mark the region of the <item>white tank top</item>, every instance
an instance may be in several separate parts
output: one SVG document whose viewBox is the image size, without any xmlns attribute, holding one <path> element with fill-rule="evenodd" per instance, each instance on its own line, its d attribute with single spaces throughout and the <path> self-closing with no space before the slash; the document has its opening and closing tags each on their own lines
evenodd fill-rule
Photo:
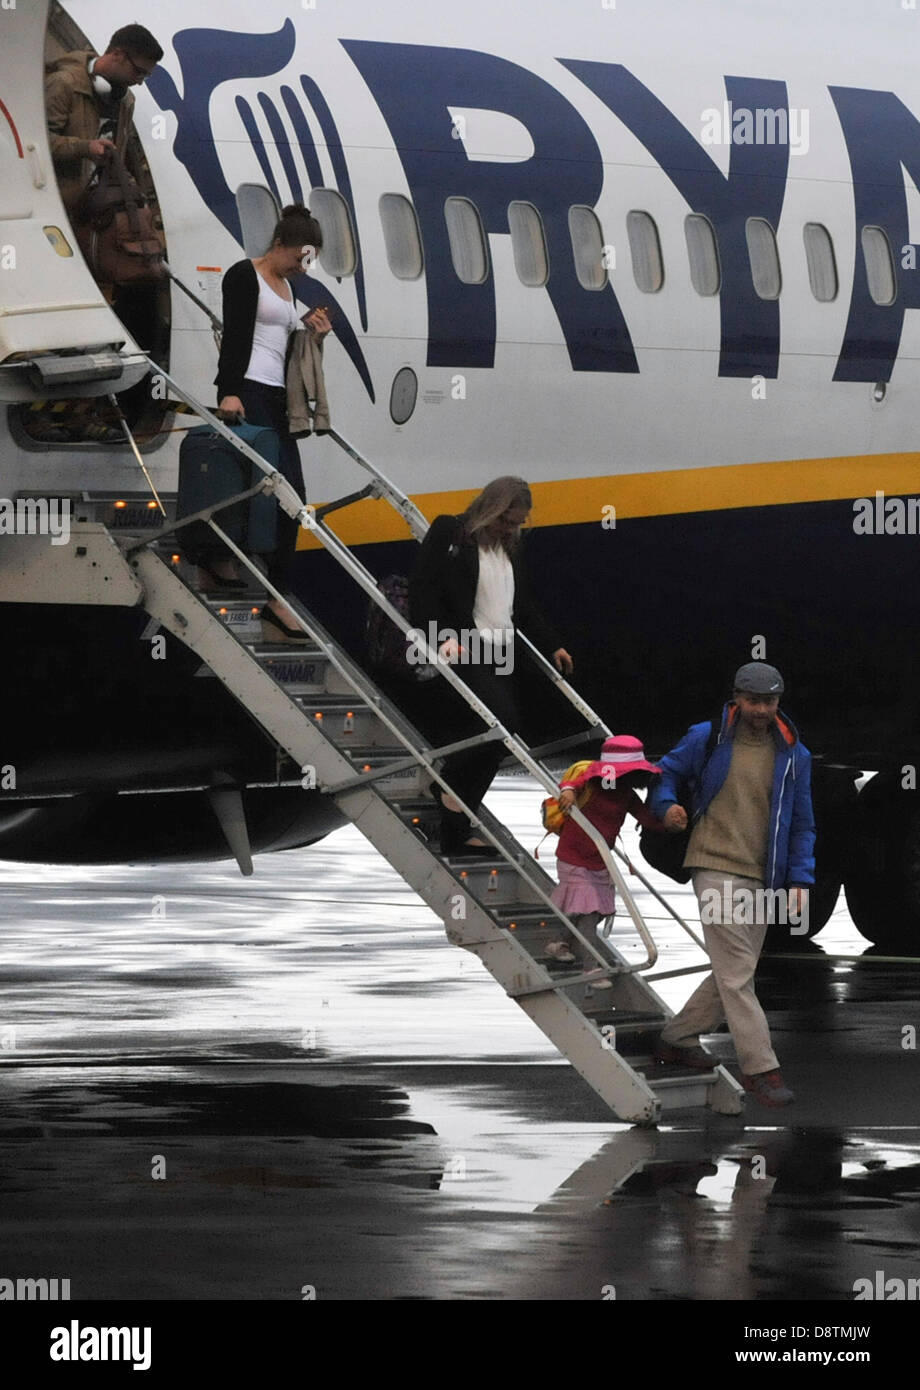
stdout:
<svg viewBox="0 0 920 1390">
<path fill-rule="evenodd" d="M 245 374 L 246 378 L 268 385 L 284 387 L 285 383 L 284 366 L 288 340 L 291 334 L 299 325 L 299 318 L 293 300 L 282 299 L 257 271 L 259 295 L 250 359 Z"/>
</svg>

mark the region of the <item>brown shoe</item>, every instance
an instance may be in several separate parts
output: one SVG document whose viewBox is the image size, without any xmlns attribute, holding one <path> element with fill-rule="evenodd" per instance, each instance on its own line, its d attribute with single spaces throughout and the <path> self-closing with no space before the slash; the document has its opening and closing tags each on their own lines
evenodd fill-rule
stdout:
<svg viewBox="0 0 920 1390">
<path fill-rule="evenodd" d="M 794 1094 L 783 1082 L 780 1071 L 776 1069 L 768 1072 L 752 1075 L 741 1074 L 740 1079 L 745 1090 L 751 1093 L 761 1105 L 771 1108 L 778 1108 L 794 1102 Z"/>
<path fill-rule="evenodd" d="M 655 1056 L 656 1062 L 665 1065 L 681 1065 L 692 1069 L 711 1070 L 718 1064 L 716 1059 L 700 1047 L 683 1047 L 660 1041 L 656 1049 Z"/>
</svg>

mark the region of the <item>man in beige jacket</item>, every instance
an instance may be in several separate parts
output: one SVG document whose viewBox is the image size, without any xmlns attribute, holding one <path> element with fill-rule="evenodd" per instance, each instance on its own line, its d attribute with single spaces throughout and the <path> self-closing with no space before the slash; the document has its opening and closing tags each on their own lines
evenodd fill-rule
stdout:
<svg viewBox="0 0 920 1390">
<path fill-rule="evenodd" d="M 115 149 L 125 157 L 135 99 L 128 89 L 147 80 L 164 54 L 153 34 L 139 24 L 129 24 L 114 33 L 104 54 L 96 55 L 91 49 L 66 53 L 46 67 L 45 100 L 52 157 L 63 202 L 70 216 L 93 178 L 94 168 L 103 162 L 109 149 Z"/>
</svg>

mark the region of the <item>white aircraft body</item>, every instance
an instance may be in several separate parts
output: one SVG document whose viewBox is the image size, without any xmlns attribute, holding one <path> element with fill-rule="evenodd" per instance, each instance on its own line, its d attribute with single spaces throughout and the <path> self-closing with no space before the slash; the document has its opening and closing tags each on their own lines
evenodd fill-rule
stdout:
<svg viewBox="0 0 920 1390">
<path fill-rule="evenodd" d="M 44 123 L 42 61 L 73 46 L 103 50 L 113 29 L 138 18 L 154 31 L 166 55 L 136 101 L 135 123 L 159 202 L 171 270 L 219 315 L 221 274 L 244 255 L 262 252 L 278 207 L 302 199 L 325 229 L 321 260 L 295 286 L 303 306 L 329 305 L 334 330 L 324 353 L 334 424 L 430 516 L 460 509 L 491 476 L 520 473 L 534 488 L 532 552 L 549 611 L 564 628 L 593 702 L 656 748 L 717 706 L 733 668 L 754 655 L 786 672 L 790 702 L 815 753 L 828 878 L 851 874 L 865 923 L 895 912 L 920 929 L 911 768 L 920 761 L 916 636 L 917 452 L 920 308 L 920 11 L 911 3 L 776 3 L 766 7 L 664 0 L 411 7 L 268 0 L 258 7 L 164 0 L 147 16 L 118 0 L 74 0 L 65 6 L 0 4 L 0 397 L 0 492 L 10 500 L 80 489 L 97 498 L 145 495 L 145 482 L 127 445 L 36 438 L 29 420 L 53 394 L 53 379 L 21 364 L 78 349 L 122 355 L 121 390 L 147 370 L 130 335 L 102 298 L 77 250 L 57 192 Z M 159 361 L 185 390 L 213 407 L 216 350 L 206 314 L 173 285 Z M 349 545 L 372 545 L 377 572 L 406 566 L 405 527 L 379 502 L 343 511 L 336 528 Z M 38 627 L 20 602 L 16 629 L 37 671 L 29 703 L 53 721 L 63 660 L 47 608 Z M 321 502 L 361 486 L 359 472 L 329 440 L 301 445 L 309 500 Z M 168 413 L 142 444 L 145 466 L 161 494 L 175 493 L 181 418 Z M 95 761 L 76 688 L 92 690 L 99 668 L 70 658 L 75 788 Z M 303 532 L 302 588 L 334 608 L 335 584 Z M 852 777 L 866 766 L 881 771 L 857 811 Z M 25 829 L 7 837 L 11 853 L 26 853 Z M 69 397 L 115 389 L 92 379 Z"/>
</svg>

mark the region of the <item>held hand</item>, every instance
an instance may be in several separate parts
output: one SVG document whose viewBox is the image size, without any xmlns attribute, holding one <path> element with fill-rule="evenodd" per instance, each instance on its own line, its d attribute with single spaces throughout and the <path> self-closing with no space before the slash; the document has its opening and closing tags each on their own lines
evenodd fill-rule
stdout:
<svg viewBox="0 0 920 1390">
<path fill-rule="evenodd" d="M 331 323 L 324 307 L 320 307 L 303 316 L 302 321 L 307 329 L 312 332 L 318 340 L 322 338 L 331 331 Z"/>
<path fill-rule="evenodd" d="M 574 668 L 574 664 L 572 658 L 565 649 L 560 647 L 552 655 L 552 659 L 558 671 L 565 676 L 571 675 Z"/>
<path fill-rule="evenodd" d="M 224 415 L 236 420 L 245 420 L 245 411 L 241 399 L 235 396 L 227 395 L 220 401 L 218 409 L 219 414 Z"/>
<path fill-rule="evenodd" d="M 438 650 L 438 654 L 446 661 L 451 664 L 458 660 L 464 649 L 455 638 L 450 638 L 441 645 Z"/>
<path fill-rule="evenodd" d="M 686 830 L 688 823 L 687 813 L 683 807 L 678 804 L 673 804 L 668 809 L 663 818 L 663 823 L 667 831 L 675 834 Z"/>
<path fill-rule="evenodd" d="M 563 814 L 568 814 L 575 802 L 576 798 L 576 791 L 572 788 L 566 788 L 562 790 L 558 799 L 558 805 Z"/>
<path fill-rule="evenodd" d="M 788 916 L 797 918 L 800 922 L 806 919 L 808 908 L 808 888 L 794 887 L 788 890 Z"/>
<path fill-rule="evenodd" d="M 89 156 L 95 163 L 102 163 L 108 156 L 109 151 L 115 151 L 116 147 L 114 143 L 108 138 L 100 138 L 89 141 Z"/>
</svg>

